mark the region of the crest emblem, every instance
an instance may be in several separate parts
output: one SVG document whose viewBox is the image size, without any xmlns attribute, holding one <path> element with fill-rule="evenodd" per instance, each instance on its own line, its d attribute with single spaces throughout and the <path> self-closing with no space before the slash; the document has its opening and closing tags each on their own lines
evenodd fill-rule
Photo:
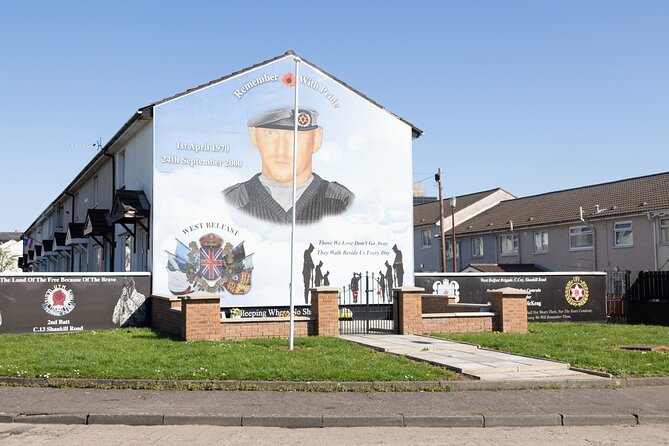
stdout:
<svg viewBox="0 0 669 446">
<path fill-rule="evenodd" d="M 68 288 L 62 285 L 58 285 L 47 290 L 45 294 L 45 299 L 42 305 L 44 311 L 53 316 L 63 316 L 68 314 L 75 308 L 76 304 L 74 301 L 74 293 Z"/>
<path fill-rule="evenodd" d="M 211 293 L 222 293 L 226 291 L 234 295 L 247 294 L 251 287 L 252 266 L 252 255 L 246 256 L 243 242 L 235 247 L 230 243 L 225 241 L 215 233 L 207 233 L 197 241 L 191 241 L 187 246 L 177 240 L 176 254 L 167 253 L 169 258 L 167 267 L 168 271 L 169 287 L 173 294 L 178 295 L 190 294 L 196 291 L 203 291 Z"/>
<path fill-rule="evenodd" d="M 589 292 L 588 285 L 580 277 L 576 276 L 566 284 L 565 289 L 565 298 L 569 304 L 576 307 L 580 307 L 584 305 L 587 301 L 589 296 Z"/>
</svg>

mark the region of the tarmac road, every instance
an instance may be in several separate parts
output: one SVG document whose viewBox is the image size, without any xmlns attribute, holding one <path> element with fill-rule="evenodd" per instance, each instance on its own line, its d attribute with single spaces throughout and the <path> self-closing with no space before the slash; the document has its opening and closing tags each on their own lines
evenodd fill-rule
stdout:
<svg viewBox="0 0 669 446">
<path fill-rule="evenodd" d="M 557 445 L 622 445 L 669 445 L 669 428 L 664 425 L 563 427 L 489 428 L 409 428 L 387 427 L 300 429 L 289 429 L 265 427 L 170 426 L 112 426 L 0 424 L 0 442 L 3 446 L 26 445 L 72 446 L 93 444 L 97 446 L 114 445 L 187 445 L 191 446 L 215 444 L 256 446 L 285 444 L 298 445 L 478 445 L 498 445 L 524 446 L 540 444 L 544 446 Z"/>
</svg>

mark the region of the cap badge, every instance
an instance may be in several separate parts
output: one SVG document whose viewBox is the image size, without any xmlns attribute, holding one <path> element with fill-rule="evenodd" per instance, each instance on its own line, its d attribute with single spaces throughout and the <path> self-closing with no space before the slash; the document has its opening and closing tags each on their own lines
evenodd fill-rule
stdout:
<svg viewBox="0 0 669 446">
<path fill-rule="evenodd" d="M 299 112 L 297 120 L 299 128 L 300 127 L 306 127 L 310 125 L 311 123 L 311 116 L 307 113 L 303 112 Z"/>
</svg>

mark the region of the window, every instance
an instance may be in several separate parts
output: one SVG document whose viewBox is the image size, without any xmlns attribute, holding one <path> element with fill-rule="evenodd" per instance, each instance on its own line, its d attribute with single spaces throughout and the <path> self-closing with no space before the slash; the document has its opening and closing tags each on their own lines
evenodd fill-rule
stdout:
<svg viewBox="0 0 669 446">
<path fill-rule="evenodd" d="M 430 229 L 426 229 L 421 231 L 422 246 L 423 248 L 427 248 L 431 246 L 431 242 L 432 236 L 431 231 Z"/>
<path fill-rule="evenodd" d="M 103 248 L 99 246 L 95 246 L 96 251 L 95 252 L 95 262 L 96 260 L 95 270 L 99 272 L 103 272 L 105 271 L 104 262 L 105 262 L 104 255 L 104 250 Z"/>
<path fill-rule="evenodd" d="M 124 271 L 128 272 L 132 271 L 132 237 L 126 234 L 124 242 Z"/>
<path fill-rule="evenodd" d="M 538 232 L 534 232 L 534 253 L 548 253 L 548 231 L 540 231 Z"/>
<path fill-rule="evenodd" d="M 613 227 L 614 231 L 614 247 L 629 247 L 633 246 L 633 237 L 632 224 L 631 220 L 626 222 L 620 222 L 614 223 Z"/>
<path fill-rule="evenodd" d="M 125 150 L 119 153 L 118 168 L 119 174 L 118 172 L 119 187 L 121 187 L 125 185 Z"/>
<path fill-rule="evenodd" d="M 452 244 L 450 239 L 445 241 L 446 253 L 446 258 L 452 258 L 453 256 Z"/>
<path fill-rule="evenodd" d="M 481 237 L 473 237 L 472 240 L 472 257 L 482 257 L 483 255 L 483 238 Z"/>
<path fill-rule="evenodd" d="M 569 249 L 574 250 L 591 249 L 593 246 L 593 236 L 592 229 L 586 226 L 570 227 L 569 230 Z"/>
<path fill-rule="evenodd" d="M 56 209 L 56 227 L 62 229 L 63 225 L 63 208 L 59 206 Z"/>
<path fill-rule="evenodd" d="M 500 236 L 500 251 L 501 255 L 518 255 L 518 238 L 517 234 L 511 234 L 509 235 L 504 235 Z"/>
<path fill-rule="evenodd" d="M 663 243 L 669 243 L 669 218 L 662 218 L 659 220 L 660 230 L 660 242 Z"/>
</svg>

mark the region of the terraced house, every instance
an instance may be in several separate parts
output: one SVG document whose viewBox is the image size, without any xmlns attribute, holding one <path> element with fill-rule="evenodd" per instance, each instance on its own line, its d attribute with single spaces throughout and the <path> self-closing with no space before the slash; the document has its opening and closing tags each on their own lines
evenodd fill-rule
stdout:
<svg viewBox="0 0 669 446">
<path fill-rule="evenodd" d="M 455 232 L 459 247 L 459 269 L 463 271 L 468 265 L 493 264 L 529 265 L 550 271 L 669 271 L 669 172 L 520 198 L 504 200 L 480 213 L 456 224 Z M 445 234 L 448 239 L 451 235 L 450 227 Z M 419 228 L 419 222 L 414 223 L 415 228 Z M 415 252 L 421 252 L 418 245 Z"/>
</svg>

